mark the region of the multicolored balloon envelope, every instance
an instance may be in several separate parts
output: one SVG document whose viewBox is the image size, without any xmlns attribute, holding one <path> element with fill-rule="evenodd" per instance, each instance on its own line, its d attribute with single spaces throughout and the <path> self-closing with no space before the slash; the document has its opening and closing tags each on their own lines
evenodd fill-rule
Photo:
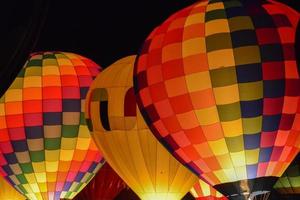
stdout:
<svg viewBox="0 0 300 200">
<path fill-rule="evenodd" d="M 25 196 L 22 195 L 11 185 L 2 177 L 0 175 L 0 199 L 3 200 L 25 200 Z"/>
<path fill-rule="evenodd" d="M 64 198 L 73 198 L 90 180 L 102 165 L 102 158 L 95 144 L 91 139 L 84 117 L 84 103 L 86 94 L 93 79 L 99 72 L 100 67 L 90 60 L 76 54 L 60 52 L 34 53 L 29 59 L 12 84 L 0 100 L 0 171 L 10 183 L 30 200 L 40 199 L 49 200 Z"/>
<path fill-rule="evenodd" d="M 227 200 L 227 198 L 225 197 L 215 189 L 211 186 L 200 179 L 199 180 L 195 185 L 194 185 L 190 191 L 190 192 L 196 199 L 197 200 Z"/>
<path fill-rule="evenodd" d="M 134 76 L 134 85 L 138 98 L 137 102 L 142 114 L 153 133 L 168 150 L 182 163 L 225 195 L 235 197 L 240 195 L 244 198 L 251 197 L 257 193 L 266 193 L 270 191 L 277 178 L 281 176 L 287 167 L 299 151 L 300 133 L 300 117 L 297 111 L 299 99 L 299 77 L 295 55 L 295 36 L 296 28 L 299 18 L 299 13 L 284 5 L 270 0 L 266 1 L 254 0 L 204 0 L 182 10 L 173 15 L 153 31 L 144 43 L 136 62 Z"/>
<path fill-rule="evenodd" d="M 109 165 L 108 163 L 105 163 L 97 173 L 95 176 L 89 183 L 74 199 L 75 200 L 113 200 L 121 191 L 127 187 L 125 183 L 114 171 Z"/>
<path fill-rule="evenodd" d="M 274 188 L 278 193 L 282 195 L 282 198 L 287 197 L 285 198 L 294 199 L 299 199 L 300 197 L 300 154 L 298 154 L 298 155 L 295 159 L 287 169 L 284 173 L 278 180 L 274 186 Z"/>
<path fill-rule="evenodd" d="M 110 165 L 136 194 L 143 200 L 176 200 L 182 198 L 190 189 L 197 180 L 197 177 L 177 161 L 155 138 L 148 128 L 137 107 L 134 94 L 132 77 L 133 73 L 133 66 L 135 59 L 135 55 L 121 59 L 107 68 L 96 78 L 91 86 L 86 99 L 86 117 L 92 135 L 106 160 Z"/>
</svg>

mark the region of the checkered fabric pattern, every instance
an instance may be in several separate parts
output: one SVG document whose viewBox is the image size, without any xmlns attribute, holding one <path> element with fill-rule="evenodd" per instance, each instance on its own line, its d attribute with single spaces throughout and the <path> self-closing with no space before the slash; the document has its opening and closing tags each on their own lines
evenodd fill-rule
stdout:
<svg viewBox="0 0 300 200">
<path fill-rule="evenodd" d="M 140 112 L 136 103 L 133 87 L 133 70 L 136 56 L 128 56 L 115 62 L 109 66 L 98 75 L 91 85 L 86 97 L 86 110 L 85 115 L 92 137 L 108 163 L 114 170 L 135 193 L 143 200 L 174 200 L 181 199 L 192 187 L 198 179 L 193 173 L 175 159 L 159 142 L 153 135 L 147 126 Z"/>
<path fill-rule="evenodd" d="M 134 80 L 134 86 L 137 94 L 139 107 L 147 123 L 154 134 L 175 157 L 190 169 L 209 183 L 213 185 L 266 176 L 280 176 L 299 151 L 300 109 L 297 110 L 299 99 L 299 77 L 295 55 L 295 31 L 299 16 L 297 12 L 281 4 L 270 1 L 258 1 L 224 0 L 201 1 L 176 13 L 154 30 L 146 40 L 135 65 Z"/>
<path fill-rule="evenodd" d="M 38 199 L 50 200 L 63 198 L 71 199 L 86 185 L 103 164 L 102 157 L 90 136 L 84 117 L 84 102 L 86 94 L 93 79 L 99 73 L 100 67 L 90 60 L 76 54 L 60 52 L 45 52 L 32 55 L 9 88 L 0 100 L 0 172 L 15 188 L 31 200 Z"/>
<path fill-rule="evenodd" d="M 294 161 L 287 169 L 284 173 L 278 180 L 274 186 L 274 189 L 279 193 L 283 195 L 288 195 L 292 197 L 292 195 L 298 195 L 299 198 L 300 196 L 300 154 L 298 154 L 298 155 Z"/>
<path fill-rule="evenodd" d="M 228 199 L 211 186 L 206 183 L 200 179 L 199 180 L 191 189 L 190 192 L 196 199 L 197 200 L 228 200 Z"/>
</svg>

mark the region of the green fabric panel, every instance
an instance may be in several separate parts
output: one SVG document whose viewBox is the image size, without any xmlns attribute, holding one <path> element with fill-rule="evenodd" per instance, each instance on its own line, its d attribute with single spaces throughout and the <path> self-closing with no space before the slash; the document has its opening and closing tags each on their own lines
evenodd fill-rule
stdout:
<svg viewBox="0 0 300 200">
<path fill-rule="evenodd" d="M 62 137 L 69 138 L 74 138 L 78 136 L 79 128 L 79 126 L 77 125 L 63 125 L 62 128 Z"/>
<path fill-rule="evenodd" d="M 23 78 L 19 78 L 17 77 L 10 86 L 10 89 L 22 89 L 23 87 L 23 83 L 24 79 Z"/>
<path fill-rule="evenodd" d="M 46 138 L 44 139 L 45 145 L 45 149 L 48 150 L 55 150 L 60 149 L 61 143 L 61 138 Z"/>
<path fill-rule="evenodd" d="M 50 59 L 56 59 L 55 55 L 52 53 L 50 54 L 43 54 L 43 60 Z"/>
<path fill-rule="evenodd" d="M 228 19 L 228 22 L 230 27 L 230 31 L 232 32 L 242 30 L 254 30 L 254 28 L 251 18 L 248 16 L 237 16 L 239 17 L 235 17 Z"/>
<path fill-rule="evenodd" d="M 217 108 L 219 116 L 221 122 L 237 120 L 237 119 L 241 118 L 240 105 L 240 103 L 238 102 L 235 103 L 223 105 L 217 105 Z"/>
<path fill-rule="evenodd" d="M 97 88 L 92 91 L 92 96 L 91 101 L 108 101 L 108 94 L 106 90 L 107 89 L 101 88 Z"/>
<path fill-rule="evenodd" d="M 287 177 L 283 177 L 285 178 L 280 178 L 281 184 L 282 182 L 283 187 L 287 187 L 290 188 L 291 186 L 289 181 Z"/>
<path fill-rule="evenodd" d="M 21 163 L 19 164 L 24 174 L 25 173 L 33 173 L 34 171 L 31 163 Z"/>
<path fill-rule="evenodd" d="M 30 67 L 32 66 L 39 67 L 37 66 L 41 67 L 42 65 L 42 60 L 40 59 L 30 59 L 28 62 L 26 67 Z"/>
<path fill-rule="evenodd" d="M 26 69 L 25 76 L 41 76 L 42 74 L 42 68 L 38 67 L 34 66 L 36 67 L 31 67 Z"/>
<path fill-rule="evenodd" d="M 82 188 L 80 187 L 83 187 L 83 183 L 81 182 L 80 181 L 73 191 L 78 191 Z"/>
<path fill-rule="evenodd" d="M 22 174 L 18 174 L 20 175 L 16 175 L 17 179 L 19 180 L 21 184 L 25 184 L 28 183 L 26 177 Z"/>
<path fill-rule="evenodd" d="M 205 22 L 206 22 L 218 19 L 227 19 L 226 13 L 224 9 L 217 9 L 215 10 L 209 11 L 205 13 Z"/>
<path fill-rule="evenodd" d="M 300 187 L 300 177 L 299 176 L 297 177 L 289 177 L 290 182 L 293 187 Z"/>
<path fill-rule="evenodd" d="M 243 129 L 243 133 L 246 134 L 255 134 L 261 132 L 262 126 L 262 116 L 257 116 L 259 117 L 249 118 L 242 118 Z"/>
<path fill-rule="evenodd" d="M 205 39 L 206 44 L 206 48 L 207 52 L 209 52 L 222 49 L 232 49 L 232 43 L 230 33 L 218 33 L 206 37 Z"/>
<path fill-rule="evenodd" d="M 241 136 L 231 137 L 226 137 L 225 139 L 229 152 L 240 152 L 244 150 L 244 148 L 243 135 L 239 135 Z"/>
<path fill-rule="evenodd" d="M 69 58 L 67 56 L 61 53 L 56 53 L 54 54 L 55 58 Z"/>
<path fill-rule="evenodd" d="M 237 83 L 237 80 L 235 67 L 228 67 L 224 68 L 221 68 L 213 70 L 210 70 L 210 75 L 212 87 L 221 87 L 231 85 L 233 85 Z"/>
<path fill-rule="evenodd" d="M 232 0 L 228 1 L 222 1 L 225 3 L 223 3 L 225 8 L 240 7 L 242 7 L 242 5 L 240 1 L 236 0 Z"/>
<path fill-rule="evenodd" d="M 16 186 L 20 189 L 20 192 L 21 190 L 23 194 L 27 194 L 28 193 L 26 189 L 22 186 L 24 185 L 20 185 Z"/>
<path fill-rule="evenodd" d="M 248 64 L 259 63 L 261 62 L 260 51 L 259 47 L 257 46 L 244 46 L 242 47 L 235 48 L 233 49 L 234 53 L 234 56 L 236 65 L 241 65 Z"/>
<path fill-rule="evenodd" d="M 82 111 L 80 114 L 80 124 L 82 125 L 86 125 L 86 122 L 85 115 Z"/>
<path fill-rule="evenodd" d="M 93 131 L 93 127 L 92 120 L 90 119 L 86 119 L 86 121 L 89 131 L 92 132 Z"/>
<path fill-rule="evenodd" d="M 243 101 L 248 101 L 262 99 L 263 97 L 263 81 L 255 81 L 257 82 L 239 83 L 238 88 L 239 86 L 239 90 L 240 100 Z"/>
<path fill-rule="evenodd" d="M 55 59 L 44 59 L 43 62 L 44 67 L 45 66 L 50 65 L 57 66 L 57 60 Z"/>
<path fill-rule="evenodd" d="M 44 150 L 40 150 L 42 151 L 30 151 L 30 155 L 32 163 L 33 162 L 40 162 L 45 161 L 45 155 Z"/>
<path fill-rule="evenodd" d="M 23 78 L 25 73 L 25 69 L 24 69 L 20 70 L 20 71 L 17 76 L 18 77 L 22 78 L 21 77 Z"/>
</svg>

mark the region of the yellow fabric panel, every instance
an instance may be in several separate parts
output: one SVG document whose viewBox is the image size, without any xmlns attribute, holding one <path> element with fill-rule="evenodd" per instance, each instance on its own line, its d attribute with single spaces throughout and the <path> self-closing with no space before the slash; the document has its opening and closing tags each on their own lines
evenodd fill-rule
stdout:
<svg viewBox="0 0 300 200">
<path fill-rule="evenodd" d="M 209 147 L 210 145 L 212 152 L 213 150 L 214 155 L 223 155 L 228 153 L 229 152 L 227 147 L 226 142 L 224 138 L 214 141 L 208 141 Z"/>
<path fill-rule="evenodd" d="M 200 110 L 196 110 L 195 112 L 200 125 L 209 125 L 213 124 L 217 122 L 219 122 L 219 118 L 218 111 L 216 106 L 212 106 L 212 107 L 205 108 Z"/>
<path fill-rule="evenodd" d="M 182 42 L 182 56 L 183 58 L 186 57 L 193 55 L 196 55 L 201 53 L 205 53 L 206 51 L 206 47 L 205 38 L 200 38 L 200 37 L 198 38 L 190 39 Z"/>
<path fill-rule="evenodd" d="M 217 105 L 221 105 L 233 103 L 240 101 L 239 94 L 238 84 L 235 85 L 231 85 L 229 86 L 219 87 L 213 88 L 215 98 L 216 102 Z M 231 95 L 228 95 L 229 94 Z"/>
<path fill-rule="evenodd" d="M 212 35 L 213 34 L 225 32 L 226 34 L 226 32 L 230 32 L 228 24 L 228 21 L 225 19 L 220 19 L 218 20 L 212 20 L 205 23 L 206 36 Z"/>
<path fill-rule="evenodd" d="M 234 152 L 230 153 L 231 158 L 232 160 L 232 164 L 233 162 L 234 167 L 238 167 L 245 166 L 246 164 L 245 158 L 245 154 L 244 151 L 240 151 L 242 152 Z"/>
<path fill-rule="evenodd" d="M 124 117 L 124 101 L 126 93 L 133 85 L 132 78 L 135 56 L 130 56 L 118 61 L 104 70 L 94 81 L 89 91 L 87 100 L 92 98 L 88 97 L 95 88 L 105 88 L 108 93 L 108 118 L 111 131 L 104 131 L 101 123 L 99 111 L 99 103 L 87 101 L 89 109 L 93 127 L 92 136 L 106 160 L 120 176 L 133 190 L 143 200 L 153 199 L 164 200 L 180 199 L 186 194 L 197 180 L 197 177 L 177 161 L 156 139 L 146 125 L 136 105 L 137 112 L 136 116 Z M 126 123 L 131 123 L 127 127 Z"/>
<path fill-rule="evenodd" d="M 218 50 L 207 53 L 209 66 L 210 69 L 215 69 L 225 67 L 231 67 L 235 65 L 234 56 L 233 50 L 231 49 L 221 49 L 223 50 Z"/>
<path fill-rule="evenodd" d="M 211 81 L 209 72 L 207 71 L 203 72 L 194 73 L 189 75 L 187 75 L 185 77 L 186 81 L 189 92 L 199 91 L 202 90 L 207 89 L 212 87 L 211 85 Z M 199 80 L 201 80 L 201 84 L 199 84 Z"/>
<path fill-rule="evenodd" d="M 24 82 L 22 83 L 24 83 L 23 87 L 25 88 L 40 87 L 41 87 L 41 77 L 39 76 L 31 76 L 29 77 L 24 77 Z"/>
<path fill-rule="evenodd" d="M 0 180 L 0 199 L 3 200 L 25 200 L 25 197 L 22 195 L 16 190 L 15 190 L 13 186 L 11 186 L 1 175 Z"/>
<path fill-rule="evenodd" d="M 226 137 L 233 137 L 238 136 L 243 134 L 243 130 L 242 121 L 241 119 L 239 119 L 235 120 L 226 122 L 221 122 L 225 138 Z"/>
<path fill-rule="evenodd" d="M 8 91 L 4 94 L 6 95 L 5 97 L 5 101 L 8 102 L 22 101 L 22 98 L 23 94 L 22 96 L 23 90 L 21 89 L 13 89 L 9 90 L 6 90 Z"/>
<path fill-rule="evenodd" d="M 224 5 L 223 2 L 218 2 L 220 3 L 215 3 L 209 4 L 207 5 L 206 12 L 219 9 L 224 9 Z"/>
<path fill-rule="evenodd" d="M 197 14 L 192 14 L 187 17 L 185 23 L 185 27 L 189 26 L 190 25 L 201 23 L 204 23 L 205 21 L 205 17 L 204 13 L 195 13 Z"/>
</svg>

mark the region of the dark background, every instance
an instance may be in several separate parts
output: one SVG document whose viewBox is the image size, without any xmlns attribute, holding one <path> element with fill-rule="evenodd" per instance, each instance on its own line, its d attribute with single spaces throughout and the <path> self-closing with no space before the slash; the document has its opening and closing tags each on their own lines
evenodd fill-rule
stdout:
<svg viewBox="0 0 300 200">
<path fill-rule="evenodd" d="M 74 52 L 90 58 L 103 67 L 105 67 L 122 57 L 136 53 L 151 30 L 162 22 L 173 13 L 197 1 L 195 0 L 86 0 L 29 0 L 25 1 L 15 0 L 1 1 L 0 12 L 0 78 L 1 82 L 0 97 L 13 80 L 25 62 L 31 52 L 40 51 L 52 51 L 54 50 Z M 299 0 L 279 0 L 299 11 Z"/>
</svg>

